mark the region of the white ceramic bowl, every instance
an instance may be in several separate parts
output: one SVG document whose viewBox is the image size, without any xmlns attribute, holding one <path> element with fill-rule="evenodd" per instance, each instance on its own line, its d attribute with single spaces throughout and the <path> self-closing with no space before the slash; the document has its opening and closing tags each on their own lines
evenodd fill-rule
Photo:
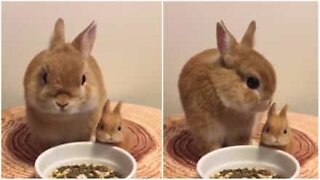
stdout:
<svg viewBox="0 0 320 180">
<path fill-rule="evenodd" d="M 198 175 L 202 178 L 208 178 L 214 174 L 224 169 L 240 168 L 244 168 L 246 167 L 251 168 L 255 167 L 260 168 L 266 168 L 278 173 L 281 176 L 287 178 L 297 178 L 299 174 L 300 170 L 300 166 L 298 161 L 294 157 L 287 153 L 280 150 L 273 149 L 269 148 L 250 145 L 246 145 L 242 146 L 233 146 L 219 149 L 211 152 L 205 155 L 198 161 L 197 165 L 197 169 Z"/>
<path fill-rule="evenodd" d="M 135 177 L 137 167 L 136 162 L 132 155 L 126 151 L 118 147 L 110 145 L 91 142 L 75 142 L 73 143 L 68 143 L 57 146 L 49 149 L 42 153 L 37 159 L 35 163 L 35 168 L 37 175 L 41 178 L 48 178 L 54 169 L 60 166 L 74 164 L 88 163 L 92 163 L 103 164 L 113 168 L 122 175 L 123 178 L 131 178 Z"/>
</svg>

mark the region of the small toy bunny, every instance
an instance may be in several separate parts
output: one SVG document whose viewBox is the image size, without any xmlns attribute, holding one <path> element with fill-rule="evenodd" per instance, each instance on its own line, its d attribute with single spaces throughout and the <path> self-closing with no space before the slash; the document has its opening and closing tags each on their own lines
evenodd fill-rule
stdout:
<svg viewBox="0 0 320 180">
<path fill-rule="evenodd" d="M 105 104 L 102 116 L 96 130 L 96 141 L 103 143 L 113 144 L 123 148 L 128 148 L 129 140 L 128 134 L 129 132 L 123 121 L 121 114 L 122 103 L 120 102 L 119 101 L 117 105 L 112 112 L 109 99 Z"/>
<path fill-rule="evenodd" d="M 287 117 L 287 113 L 288 107 L 289 106 L 285 105 L 279 114 L 276 114 L 276 105 L 277 104 L 273 103 L 268 113 L 268 117 L 266 122 L 262 130 L 260 142 L 260 145 L 263 146 L 279 149 L 285 151 L 292 154 L 293 146 L 292 134 Z"/>
</svg>

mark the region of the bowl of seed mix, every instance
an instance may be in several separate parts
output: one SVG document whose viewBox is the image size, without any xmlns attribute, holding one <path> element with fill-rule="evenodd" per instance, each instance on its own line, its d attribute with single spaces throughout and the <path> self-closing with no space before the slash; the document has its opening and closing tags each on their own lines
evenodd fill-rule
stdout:
<svg viewBox="0 0 320 180">
<path fill-rule="evenodd" d="M 41 178 L 50 178 L 54 179 L 61 178 L 66 179 L 71 178 L 76 179 L 97 178 L 101 179 L 108 178 L 134 178 L 136 173 L 137 166 L 135 160 L 131 154 L 123 149 L 112 145 L 90 142 L 75 142 L 73 143 L 67 143 L 51 148 L 40 154 L 35 163 L 35 168 L 37 176 Z"/>
<path fill-rule="evenodd" d="M 197 169 L 198 175 L 202 178 L 224 179 L 239 178 L 267 179 L 271 179 L 276 178 L 276 179 L 285 178 L 297 178 L 299 174 L 300 170 L 300 166 L 298 161 L 291 155 L 283 151 L 275 149 L 264 147 L 249 145 L 243 145 L 239 146 L 233 146 L 219 149 L 211 152 L 201 157 L 197 164 Z"/>
</svg>

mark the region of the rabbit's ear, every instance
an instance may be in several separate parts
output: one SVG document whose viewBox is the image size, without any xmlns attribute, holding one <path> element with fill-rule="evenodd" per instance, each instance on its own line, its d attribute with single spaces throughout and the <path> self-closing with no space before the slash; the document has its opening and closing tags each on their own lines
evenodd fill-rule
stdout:
<svg viewBox="0 0 320 180">
<path fill-rule="evenodd" d="M 103 110 L 104 108 L 104 112 L 111 112 L 110 104 L 110 100 L 108 99 L 105 104 Z"/>
<path fill-rule="evenodd" d="M 288 105 L 286 104 L 282 109 L 279 115 L 282 117 L 286 118 L 287 116 Z"/>
<path fill-rule="evenodd" d="M 244 45 L 252 48 L 254 45 L 254 35 L 256 28 L 256 22 L 254 21 L 252 21 L 249 25 L 246 31 L 246 32 L 242 38 L 241 43 L 242 44 Z"/>
<path fill-rule="evenodd" d="M 54 32 L 50 42 L 50 46 L 49 48 L 51 49 L 58 45 L 64 44 L 65 43 L 64 26 L 64 22 L 62 18 L 60 18 L 56 21 L 55 25 Z"/>
<path fill-rule="evenodd" d="M 90 56 L 94 43 L 94 42 L 96 38 L 96 28 L 97 26 L 94 20 L 86 29 L 82 32 L 73 40 L 72 45 L 77 49 L 86 57 Z"/>
<path fill-rule="evenodd" d="M 119 102 L 116 106 L 114 110 L 115 113 L 120 114 L 122 105 L 122 102 Z"/>
<path fill-rule="evenodd" d="M 268 118 L 269 118 L 275 115 L 276 113 L 276 103 L 273 103 L 270 108 L 268 114 Z"/>
<path fill-rule="evenodd" d="M 233 36 L 227 29 L 222 21 L 220 22 L 218 22 L 216 27 L 217 45 L 220 52 L 223 56 L 227 53 L 233 50 L 233 49 L 237 44 L 237 42 Z"/>
</svg>

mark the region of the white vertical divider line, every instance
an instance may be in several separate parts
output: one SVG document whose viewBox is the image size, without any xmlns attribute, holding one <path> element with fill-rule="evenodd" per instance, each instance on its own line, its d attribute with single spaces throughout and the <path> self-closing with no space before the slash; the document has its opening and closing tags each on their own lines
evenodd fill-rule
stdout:
<svg viewBox="0 0 320 180">
<path fill-rule="evenodd" d="M 161 178 L 164 178 L 164 140 L 164 131 L 163 127 L 164 121 L 164 100 L 163 102 L 164 96 L 164 2 L 163 0 L 159 1 L 161 2 L 161 74 L 161 85 L 162 91 L 161 96 L 161 148 L 162 146 L 161 151 Z"/>
<path fill-rule="evenodd" d="M 317 3 L 317 24 L 318 22 L 317 26 L 318 30 L 317 28 L 317 37 L 318 43 L 317 41 L 318 48 L 317 46 L 318 51 L 317 54 L 318 52 L 317 63 L 318 67 L 317 71 L 318 77 L 318 92 L 317 96 L 318 100 L 318 114 L 317 114 L 319 117 L 320 108 L 319 101 L 320 103 L 319 98 L 320 87 L 319 68 L 320 70 L 319 61 L 320 54 L 319 47 L 319 41 L 320 43 L 319 33 L 320 25 L 319 27 L 320 22 L 319 20 L 320 14 L 319 10 L 320 6 L 318 0 Z M 319 135 L 320 130 L 319 121 L 318 122 L 318 133 Z M 318 164 L 318 172 L 320 171 L 319 162 Z M 318 135 L 318 141 L 317 145 L 318 144 L 320 139 Z M 318 149 L 318 155 L 319 157 L 319 153 L 320 151 L 318 147 Z"/>
</svg>

